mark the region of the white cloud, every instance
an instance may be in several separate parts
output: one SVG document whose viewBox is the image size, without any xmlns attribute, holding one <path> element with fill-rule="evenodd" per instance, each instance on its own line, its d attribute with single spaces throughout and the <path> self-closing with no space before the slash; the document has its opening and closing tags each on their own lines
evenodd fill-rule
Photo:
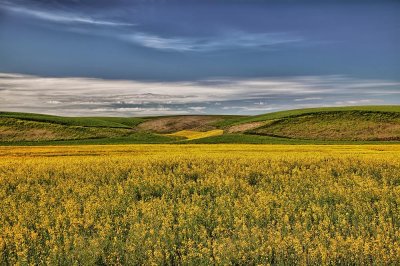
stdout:
<svg viewBox="0 0 400 266">
<path fill-rule="evenodd" d="M 294 99 L 295 102 L 310 101 L 322 100 L 322 98 L 320 97 L 308 97 L 304 98 Z"/>
<path fill-rule="evenodd" d="M 260 112 L 260 111 L 263 112 L 272 111 L 278 109 L 277 107 L 266 107 L 260 106 L 260 107 L 242 106 L 225 106 L 221 109 L 226 110 L 238 109 L 240 110 L 250 112 L 248 111 L 253 112 L 253 111 Z"/>
<path fill-rule="evenodd" d="M 198 112 L 204 112 L 204 110 L 208 107 L 200 106 L 195 106 L 191 107 L 188 107 L 188 109 Z"/>
<path fill-rule="evenodd" d="M 45 103 L 52 104 L 61 104 L 61 102 L 60 101 L 50 100 Z"/>
<path fill-rule="evenodd" d="M 341 101 L 337 101 L 336 104 L 341 105 L 354 105 L 377 104 L 382 104 L 384 101 L 381 99 L 358 99 L 360 100 L 355 100 Z"/>
<path fill-rule="evenodd" d="M 207 51 L 211 51 L 230 48 L 249 48 L 270 47 L 282 44 L 294 43 L 302 41 L 303 39 L 297 36 L 292 36 L 287 33 L 253 33 L 234 31 L 230 31 L 222 35 L 211 37 L 213 36 L 205 37 L 164 37 L 154 34 L 140 32 L 123 35 L 123 39 L 145 47 L 162 50 L 181 51 L 195 51 L 200 52 Z"/>
<path fill-rule="evenodd" d="M 121 22 L 109 21 L 105 20 L 97 19 L 87 16 L 73 14 L 65 12 L 53 11 L 37 10 L 33 8 L 26 8 L 19 6 L 6 5 L 2 5 L 1 7 L 9 11 L 33 17 L 39 19 L 55 22 L 62 23 L 74 23 L 95 25 L 104 26 L 134 26 L 135 24 Z"/>
<path fill-rule="evenodd" d="M 398 94 L 400 83 L 392 81 L 364 80 L 340 76 L 308 76 L 276 78 L 242 79 L 222 78 L 188 82 L 149 82 L 130 80 L 108 80 L 92 78 L 55 78 L 15 74 L 0 74 L 0 111 L 16 111 L 46 113 L 62 115 L 120 115 L 124 116 L 158 114 L 178 114 L 195 112 L 216 113 L 230 113 L 233 109 L 237 113 L 260 113 L 274 110 L 329 105 L 386 104 L 400 104 Z"/>
</svg>

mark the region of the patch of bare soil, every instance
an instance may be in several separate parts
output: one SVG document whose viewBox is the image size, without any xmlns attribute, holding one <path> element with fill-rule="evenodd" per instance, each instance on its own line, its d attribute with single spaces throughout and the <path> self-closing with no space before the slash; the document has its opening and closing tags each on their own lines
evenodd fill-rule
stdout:
<svg viewBox="0 0 400 266">
<path fill-rule="evenodd" d="M 45 129 L 31 129 L 26 132 L 26 138 L 30 140 L 47 140 L 56 139 L 57 137 L 57 133 L 56 135 L 53 131 Z"/>
<path fill-rule="evenodd" d="M 45 129 L 30 129 L 22 131 L 21 130 L 9 128 L 10 129 L 4 130 L 6 129 L 0 129 L 0 141 L 26 141 L 45 140 L 49 140 L 56 139 L 56 134 L 52 131 Z"/>
<path fill-rule="evenodd" d="M 8 138 L 13 136 L 16 135 L 17 132 L 14 130 L 10 129 L 7 127 L 0 127 L 0 141 L 7 140 Z"/>
<path fill-rule="evenodd" d="M 216 126 L 210 125 L 223 119 L 222 118 L 213 116 L 180 116 L 178 117 L 168 117 L 156 118 L 139 124 L 137 128 L 140 130 L 150 131 L 160 133 L 169 133 L 184 130 L 207 131 L 211 130 L 216 129 Z"/>
<path fill-rule="evenodd" d="M 249 130 L 257 128 L 264 125 L 266 123 L 264 122 L 252 122 L 250 123 L 245 123 L 237 125 L 231 126 L 231 127 L 227 129 L 227 133 L 240 133 Z"/>
</svg>

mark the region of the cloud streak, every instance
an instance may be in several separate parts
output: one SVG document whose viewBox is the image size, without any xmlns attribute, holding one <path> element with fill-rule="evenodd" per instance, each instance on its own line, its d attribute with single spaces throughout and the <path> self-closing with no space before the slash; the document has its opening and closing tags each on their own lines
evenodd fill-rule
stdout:
<svg viewBox="0 0 400 266">
<path fill-rule="evenodd" d="M 84 24 L 88 25 L 109 26 L 134 26 L 136 24 L 97 19 L 88 16 L 73 14 L 67 12 L 63 12 L 52 10 L 50 11 L 31 8 L 25 8 L 20 6 L 4 5 L 0 3 L 0 7 L 6 10 L 23 15 L 32 17 L 43 20 L 59 23 L 65 23 Z"/>
<path fill-rule="evenodd" d="M 205 52 L 225 49 L 242 48 L 267 48 L 276 47 L 277 45 L 281 45 L 297 43 L 303 41 L 303 38 L 296 36 L 292 36 L 287 33 L 249 33 L 237 31 L 232 31 L 217 37 L 162 37 L 158 35 L 139 32 L 123 36 L 123 39 L 145 47 L 159 50 L 182 51 L 188 51 Z"/>
<path fill-rule="evenodd" d="M 207 52 L 228 49 L 266 49 L 275 50 L 280 47 L 287 45 L 294 45 L 305 41 L 304 38 L 293 33 L 285 32 L 249 32 L 229 29 L 231 30 L 224 29 L 223 33 L 213 34 L 206 36 L 178 36 L 170 35 L 166 36 L 153 31 L 140 31 L 137 23 L 117 21 L 96 18 L 76 11 L 72 12 L 62 11 L 59 9 L 44 9 L 37 6 L 26 7 L 9 3 L 0 3 L 0 8 L 18 15 L 59 24 L 69 24 L 63 29 L 65 30 L 117 39 L 123 41 L 151 49 L 162 51 L 187 52 Z M 113 31 L 106 31 L 100 27 L 113 27 Z M 98 29 L 94 28 L 87 29 L 86 26 L 98 26 Z M 133 31 L 131 26 L 136 26 Z"/>
<path fill-rule="evenodd" d="M 400 82 L 396 82 L 384 80 L 366 80 L 340 76 L 306 76 L 283 78 L 241 79 L 222 78 L 188 82 L 149 82 L 129 80 L 109 80 L 89 78 L 54 78 L 15 74 L 0 74 L 0 111 L 16 111 L 46 113 L 60 115 L 91 115 L 106 116 L 110 115 L 127 116 L 134 116 L 205 113 L 218 114 L 255 114 L 277 110 L 319 106 L 325 106 L 367 104 L 400 104 Z"/>
</svg>

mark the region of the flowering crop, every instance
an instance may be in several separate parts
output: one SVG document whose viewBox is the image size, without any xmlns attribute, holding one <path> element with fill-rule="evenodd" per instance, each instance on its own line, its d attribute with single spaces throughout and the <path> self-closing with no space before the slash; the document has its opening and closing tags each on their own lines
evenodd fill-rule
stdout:
<svg viewBox="0 0 400 266">
<path fill-rule="evenodd" d="M 121 145 L 116 146 L 20 147 L 0 147 L 0 264 L 102 265 L 181 265 L 217 265 L 313 264 L 324 265 L 353 264 L 399 265 L 400 258 L 400 145 L 366 146 L 214 145 Z"/>
<path fill-rule="evenodd" d="M 169 134 L 165 134 L 168 136 L 183 137 L 187 139 L 197 139 L 210 137 L 215 136 L 219 136 L 223 134 L 223 130 L 217 129 L 214 130 L 206 131 L 205 132 L 189 130 L 184 130 Z"/>
</svg>

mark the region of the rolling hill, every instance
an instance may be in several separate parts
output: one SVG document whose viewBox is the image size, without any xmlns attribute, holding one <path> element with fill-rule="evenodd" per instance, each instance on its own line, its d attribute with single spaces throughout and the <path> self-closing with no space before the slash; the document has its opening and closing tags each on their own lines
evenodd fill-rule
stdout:
<svg viewBox="0 0 400 266">
<path fill-rule="evenodd" d="M 377 143 L 396 142 L 400 141 L 400 106 L 355 106 L 353 107 L 334 107 L 301 109 L 277 112 L 254 116 L 200 115 L 130 118 L 120 117 L 65 117 L 39 114 L 23 113 L 0 112 L 0 145 L 12 145 L 101 144 L 144 143 L 281 143 L 296 144 L 319 143 Z"/>
</svg>

